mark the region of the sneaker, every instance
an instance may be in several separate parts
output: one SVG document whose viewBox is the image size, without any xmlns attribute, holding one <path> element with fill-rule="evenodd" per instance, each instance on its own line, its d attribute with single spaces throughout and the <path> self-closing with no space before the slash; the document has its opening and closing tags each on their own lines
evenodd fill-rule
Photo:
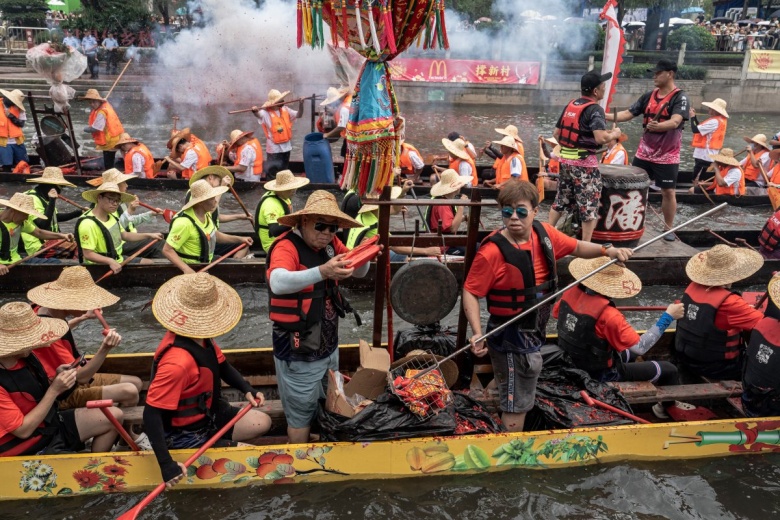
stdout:
<svg viewBox="0 0 780 520">
<path fill-rule="evenodd" d="M 677 240 L 678 239 L 675 234 L 676 233 L 670 233 L 664 236 L 664 238 L 665 241 L 673 242 Z"/>
<path fill-rule="evenodd" d="M 141 451 L 152 451 L 152 446 L 149 440 L 147 435 L 141 432 L 135 440 L 135 442 Z"/>
<path fill-rule="evenodd" d="M 654 183 L 649 186 L 649 188 L 650 190 L 655 191 L 661 191 L 661 188 Z"/>
<path fill-rule="evenodd" d="M 656 403 L 652 408 L 652 413 L 659 419 L 664 419 L 662 420 L 670 419 L 670 417 L 662 403 Z"/>
</svg>

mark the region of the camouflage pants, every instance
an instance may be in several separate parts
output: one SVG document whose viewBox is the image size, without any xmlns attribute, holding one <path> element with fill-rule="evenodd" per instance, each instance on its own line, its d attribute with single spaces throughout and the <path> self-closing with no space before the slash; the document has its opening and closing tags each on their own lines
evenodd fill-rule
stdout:
<svg viewBox="0 0 780 520">
<path fill-rule="evenodd" d="M 597 167 L 588 167 L 576 166 L 562 162 L 560 166 L 560 176 L 556 196 L 551 209 L 559 212 L 568 211 L 572 213 L 578 212 L 581 221 L 585 222 L 598 219 L 598 209 L 602 186 L 602 181 L 600 173 Z"/>
</svg>

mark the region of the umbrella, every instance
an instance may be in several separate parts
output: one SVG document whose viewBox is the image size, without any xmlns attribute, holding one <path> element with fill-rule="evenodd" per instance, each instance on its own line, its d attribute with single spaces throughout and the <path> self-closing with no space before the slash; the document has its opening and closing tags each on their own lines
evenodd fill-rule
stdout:
<svg viewBox="0 0 780 520">
<path fill-rule="evenodd" d="M 769 15 L 768 14 L 768 18 L 780 18 L 780 10 L 777 10 L 775 11 Z"/>
<path fill-rule="evenodd" d="M 50 0 L 46 3 L 50 6 L 64 6 L 66 5 L 63 1 L 59 0 Z"/>
<path fill-rule="evenodd" d="M 681 11 L 681 14 L 687 14 L 702 13 L 706 12 L 701 8 L 699 7 L 690 7 Z"/>
<path fill-rule="evenodd" d="M 637 21 L 633 21 L 631 22 L 625 22 L 623 23 L 623 27 L 645 27 L 645 22 Z"/>
<path fill-rule="evenodd" d="M 731 23 L 735 21 L 731 18 L 725 17 L 715 17 L 717 18 L 713 18 L 709 21 L 712 23 Z"/>
<path fill-rule="evenodd" d="M 758 24 L 756 25 L 763 26 L 768 26 L 773 25 L 772 22 L 771 22 L 767 20 L 763 20 L 765 21 L 758 22 Z"/>
<path fill-rule="evenodd" d="M 669 21 L 670 25 L 694 25 L 695 23 L 694 21 L 689 19 L 683 18 L 678 18 L 672 17 Z"/>
</svg>

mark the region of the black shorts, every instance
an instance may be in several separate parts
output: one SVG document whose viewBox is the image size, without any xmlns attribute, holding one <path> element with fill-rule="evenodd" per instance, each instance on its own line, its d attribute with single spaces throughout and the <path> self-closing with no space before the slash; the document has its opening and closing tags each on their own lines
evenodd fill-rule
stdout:
<svg viewBox="0 0 780 520">
<path fill-rule="evenodd" d="M 650 179 L 659 187 L 663 189 L 672 189 L 676 188 L 678 174 L 679 168 L 679 164 L 658 164 L 643 160 L 635 157 L 632 162 L 632 165 L 643 169 L 648 173 Z"/>
<path fill-rule="evenodd" d="M 41 454 L 75 453 L 85 449 L 85 444 L 81 441 L 76 422 L 75 415 L 76 409 L 71 409 L 58 412 L 61 427 L 49 443 L 40 453 Z"/>
</svg>

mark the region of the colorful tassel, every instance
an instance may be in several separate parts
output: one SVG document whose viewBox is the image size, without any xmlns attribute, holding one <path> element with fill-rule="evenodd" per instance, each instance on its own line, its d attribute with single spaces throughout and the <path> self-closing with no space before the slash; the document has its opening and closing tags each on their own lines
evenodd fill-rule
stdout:
<svg viewBox="0 0 780 520">
<path fill-rule="evenodd" d="M 355 14 L 357 30 L 362 50 L 368 47 L 367 46 L 363 31 L 362 24 L 360 8 L 360 0 L 357 0 L 355 6 Z"/>
<path fill-rule="evenodd" d="M 342 27 L 342 36 L 344 43 L 345 47 L 348 47 L 349 45 L 348 22 L 347 24 L 348 15 L 347 4 L 347 0 L 343 0 L 341 6 L 342 15 L 341 19 Z"/>
<path fill-rule="evenodd" d="M 303 43 L 303 19 L 302 4 L 301 0 L 298 0 L 296 8 L 296 17 L 297 37 L 296 42 L 298 48 L 301 48 Z"/>
<path fill-rule="evenodd" d="M 378 57 L 382 55 L 382 47 L 380 44 L 378 37 L 375 23 L 374 18 L 375 15 L 374 0 L 369 0 L 368 5 L 368 17 L 369 25 L 371 36 L 372 44 Z"/>
</svg>

